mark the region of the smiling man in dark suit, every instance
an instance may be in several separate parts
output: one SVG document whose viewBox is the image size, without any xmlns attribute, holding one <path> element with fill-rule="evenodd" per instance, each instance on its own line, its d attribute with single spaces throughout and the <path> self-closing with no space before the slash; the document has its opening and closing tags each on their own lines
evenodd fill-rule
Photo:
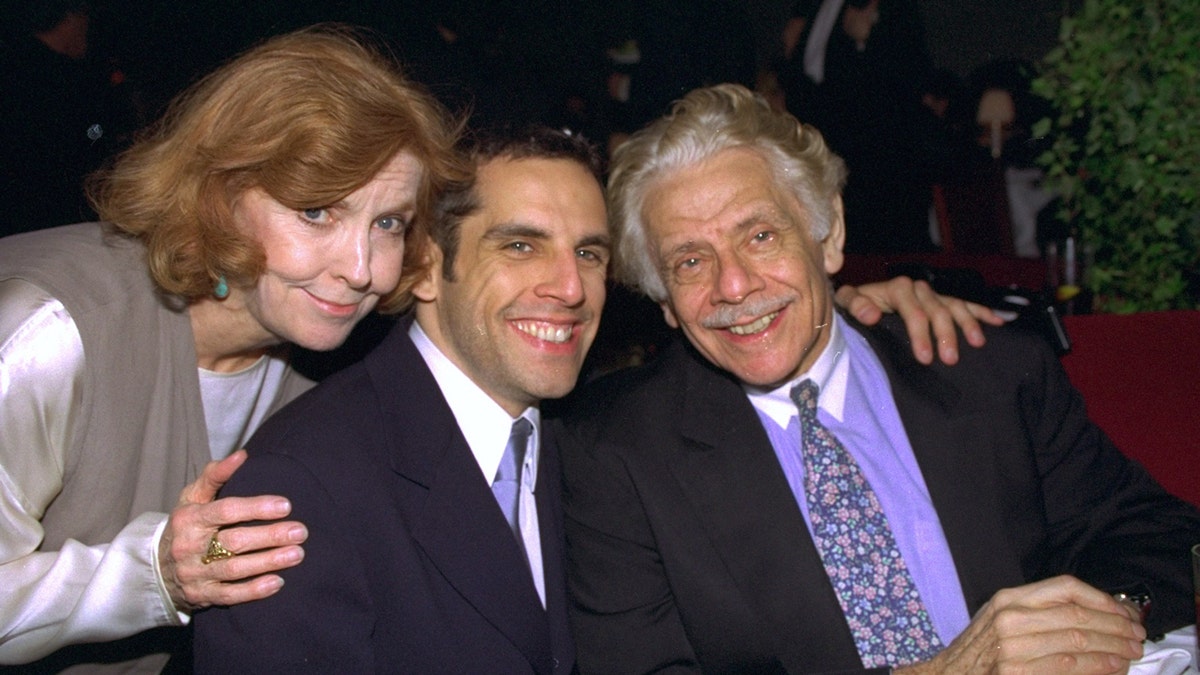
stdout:
<svg viewBox="0 0 1200 675">
<path fill-rule="evenodd" d="M 541 424 L 540 400 L 564 396 L 574 386 L 599 323 L 610 245 L 595 149 L 579 137 L 542 128 L 480 133 L 465 148 L 477 171 L 475 182 L 439 196 L 425 264 L 413 285 L 414 317 L 402 322 L 364 361 L 330 378 L 267 422 L 250 442 L 250 458 L 222 495 L 286 494 L 310 534 L 303 563 L 283 576 L 287 589 L 266 602 L 209 610 L 196 616 L 196 668 L 201 672 L 332 672 L 563 673 L 575 668 L 573 645 L 568 631 L 559 464 L 550 442 L 554 426 Z M 954 321 L 979 331 L 967 305 L 891 283 L 856 306 L 900 307 L 913 319 L 920 352 L 932 359 L 928 328 L 933 323 L 942 358 L 955 356 Z"/>
<path fill-rule="evenodd" d="M 335 375 L 269 421 L 250 442 L 250 458 L 226 488 L 225 495 L 286 494 L 311 534 L 304 562 L 285 577 L 286 590 L 268 602 L 216 609 L 196 616 L 196 666 L 200 672 L 269 672 L 570 673 L 575 665 L 567 624 L 558 461 L 546 451 L 538 403 L 571 391 L 597 330 L 604 298 L 609 241 L 596 152 L 583 140 L 546 129 L 525 134 L 487 136 L 470 151 L 478 169 L 475 185 L 442 196 L 428 249 L 427 269 L 414 285 L 415 320 L 403 321 L 365 360 Z"/>
<path fill-rule="evenodd" d="M 686 337 L 645 368 L 615 374 L 578 393 L 561 442 L 573 629 L 583 672 L 824 672 L 898 668 L 897 672 L 988 672 L 1001 665 L 1043 672 L 1119 672 L 1141 655 L 1144 636 L 1192 623 L 1188 547 L 1200 539 L 1200 513 L 1164 491 L 1087 420 L 1082 403 L 1042 338 L 1009 329 L 991 330 L 985 348 L 965 351 L 957 367 L 922 367 L 910 356 L 898 321 L 867 330 L 834 310 L 829 276 L 842 266 L 844 166 L 815 132 L 739 86 L 722 85 L 693 92 L 615 153 L 609 184 L 618 276 L 660 303 L 667 321 Z M 1142 583 L 1155 600 L 1144 627 L 1137 609 L 1109 594 Z"/>
</svg>

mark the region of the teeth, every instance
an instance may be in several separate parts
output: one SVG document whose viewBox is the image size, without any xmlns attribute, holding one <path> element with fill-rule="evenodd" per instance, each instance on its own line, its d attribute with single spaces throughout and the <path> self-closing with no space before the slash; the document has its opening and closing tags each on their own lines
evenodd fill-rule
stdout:
<svg viewBox="0 0 1200 675">
<path fill-rule="evenodd" d="M 515 324 L 518 329 L 525 333 L 544 341 L 555 343 L 564 343 L 570 338 L 572 331 L 571 327 L 553 326 L 529 322 L 519 322 Z"/>
<path fill-rule="evenodd" d="M 729 331 L 737 335 L 748 335 L 760 332 L 768 326 L 780 312 L 774 312 L 759 319 L 749 324 L 734 326 L 729 326 Z"/>
</svg>

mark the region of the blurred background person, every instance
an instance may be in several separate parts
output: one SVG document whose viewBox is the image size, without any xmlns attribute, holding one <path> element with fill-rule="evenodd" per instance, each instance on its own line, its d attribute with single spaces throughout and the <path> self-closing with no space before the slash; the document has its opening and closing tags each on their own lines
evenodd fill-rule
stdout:
<svg viewBox="0 0 1200 675">
<path fill-rule="evenodd" d="M 794 73 L 788 85 L 794 92 L 788 102 L 800 101 L 798 109 L 788 111 L 821 130 L 831 147 L 846 160 L 850 176 L 843 196 L 848 227 L 847 252 L 912 252 L 932 249 L 927 227 L 932 187 L 945 147 L 934 115 L 921 104 L 921 90 L 932 67 L 916 3 L 911 0 L 822 0 L 809 23 L 800 49 L 804 75 Z"/>
<path fill-rule="evenodd" d="M 1051 114 L 1046 102 L 1033 94 L 1029 85 L 1035 72 L 1032 64 L 1017 60 L 998 60 L 973 69 L 959 97 L 952 100 L 945 114 L 952 141 L 950 168 L 941 177 L 947 223 L 954 250 L 966 253 L 1014 255 L 1025 258 L 1038 258 L 1047 242 L 1065 237 L 1060 226 L 1047 216 L 1054 210 L 1045 208 L 1054 201 L 1056 195 L 1042 187 L 1043 172 L 1035 160 L 1049 145 L 1048 139 L 1034 137 L 1031 131 L 1034 122 Z"/>
<path fill-rule="evenodd" d="M 0 37 L 0 160 L 0 195 L 7 207 L 0 219 L 0 236 L 95 218 L 83 191 L 84 176 L 126 145 L 139 120 L 122 72 L 111 62 L 94 51 L 90 37 L 92 9 L 85 0 L 33 0 L 11 4 L 2 17 L 5 34 Z"/>
</svg>

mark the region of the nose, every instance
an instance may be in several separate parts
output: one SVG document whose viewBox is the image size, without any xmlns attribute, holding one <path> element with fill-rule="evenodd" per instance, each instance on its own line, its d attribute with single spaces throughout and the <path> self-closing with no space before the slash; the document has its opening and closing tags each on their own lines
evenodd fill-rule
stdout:
<svg viewBox="0 0 1200 675">
<path fill-rule="evenodd" d="M 762 288 L 762 280 L 753 267 L 736 252 L 729 252 L 718 256 L 716 268 L 716 277 L 711 298 L 713 304 L 728 303 L 739 303 L 745 300 L 752 293 Z"/>
<path fill-rule="evenodd" d="M 536 286 L 535 291 L 538 296 L 557 300 L 565 306 L 572 307 L 581 304 L 585 298 L 584 283 L 580 272 L 578 258 L 573 250 L 567 254 L 556 255 L 552 260 L 548 261 L 541 282 Z"/>
<path fill-rule="evenodd" d="M 331 250 L 330 272 L 336 277 L 341 278 L 352 288 L 361 290 L 369 287 L 372 277 L 370 267 L 371 258 L 370 229 L 357 227 L 343 227 L 343 234 L 335 248 Z"/>
</svg>

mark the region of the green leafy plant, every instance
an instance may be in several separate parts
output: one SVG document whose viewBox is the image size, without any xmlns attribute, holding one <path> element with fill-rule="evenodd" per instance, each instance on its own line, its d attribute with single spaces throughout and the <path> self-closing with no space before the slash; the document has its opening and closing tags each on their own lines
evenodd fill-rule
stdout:
<svg viewBox="0 0 1200 675">
<path fill-rule="evenodd" d="M 1056 114 L 1036 124 L 1033 134 L 1051 139 L 1050 147 L 1039 160 L 1047 174 L 1047 185 L 1064 196 L 1059 215 L 1095 253 L 1085 279 L 1099 311 L 1126 312 L 1199 307 L 1195 285 L 1200 262 L 1200 3 L 1195 0 L 1085 0 L 1081 8 L 1062 22 L 1059 44 L 1045 58 L 1033 91 L 1050 102 Z"/>
</svg>

